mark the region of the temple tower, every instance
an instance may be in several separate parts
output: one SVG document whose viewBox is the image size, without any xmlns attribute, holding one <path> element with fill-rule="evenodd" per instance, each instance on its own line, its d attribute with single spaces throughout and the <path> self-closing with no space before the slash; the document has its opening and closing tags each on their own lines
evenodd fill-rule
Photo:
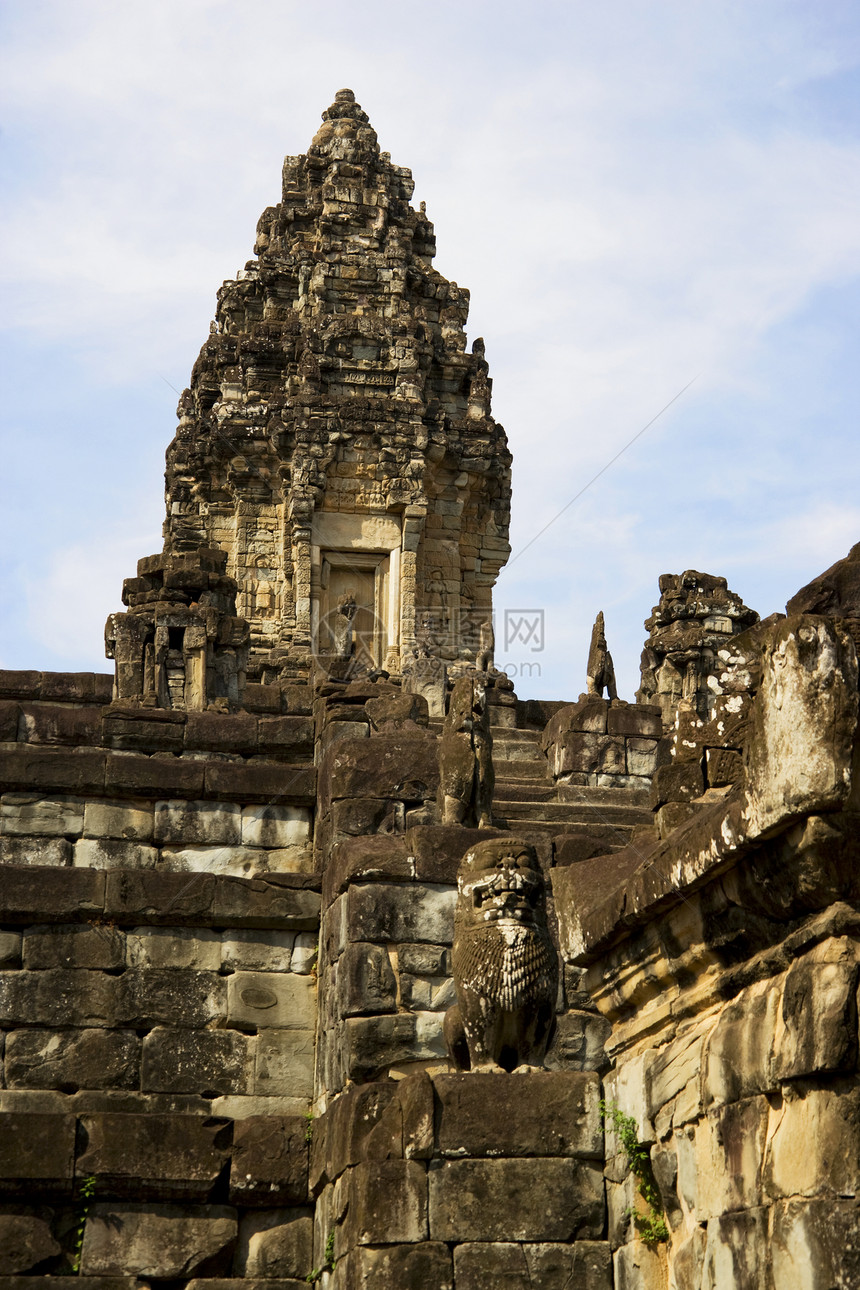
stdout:
<svg viewBox="0 0 860 1290">
<path fill-rule="evenodd" d="M 188 558 L 202 548 L 226 552 L 226 575 L 237 583 L 235 612 L 250 626 L 249 679 L 305 676 L 312 653 L 334 650 L 339 605 L 353 597 L 355 650 L 369 663 L 398 673 L 425 634 L 432 653 L 450 660 L 476 648 L 477 628 L 491 613 L 492 588 L 509 552 L 510 456 L 504 431 L 490 416 L 491 383 L 481 339 L 467 352 L 464 330 L 470 294 L 432 268 L 435 242 L 431 221 L 408 203 L 414 187 L 409 169 L 394 165 L 350 90 L 340 90 L 306 154 L 284 161 L 282 199 L 259 219 L 254 259 L 219 291 L 216 316 L 179 405 L 179 428 L 167 452 L 165 556 Z"/>
</svg>

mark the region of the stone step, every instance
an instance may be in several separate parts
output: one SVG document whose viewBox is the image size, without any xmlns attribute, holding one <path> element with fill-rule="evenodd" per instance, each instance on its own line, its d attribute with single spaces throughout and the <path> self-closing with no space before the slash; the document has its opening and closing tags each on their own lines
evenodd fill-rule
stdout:
<svg viewBox="0 0 860 1290">
<path fill-rule="evenodd" d="M 494 753 L 493 762 L 497 782 L 501 780 L 525 780 L 551 783 L 546 761 L 543 757 L 540 762 L 529 760 L 505 759 L 497 758 Z"/>
<path fill-rule="evenodd" d="M 587 837 L 592 831 L 592 827 L 582 822 L 563 822 L 541 819 L 516 819 L 502 812 L 493 810 L 493 827 L 510 829 L 512 833 L 521 833 L 527 836 L 533 833 L 554 838 L 579 833 Z M 633 832 L 633 826 L 620 824 L 611 826 L 611 833 L 604 823 L 601 830 L 606 852 L 620 850 L 629 843 Z"/>
<path fill-rule="evenodd" d="M 594 805 L 604 804 L 611 805 L 623 805 L 629 807 L 636 807 L 650 811 L 650 787 L 645 787 L 640 790 L 630 788 L 586 786 L 581 788 L 559 783 L 557 787 L 559 801 L 564 804 L 577 805 L 581 804 Z"/>
<path fill-rule="evenodd" d="M 589 822 L 616 825 L 620 824 L 632 826 L 652 822 L 652 813 L 639 807 L 617 806 L 601 803 L 560 804 L 556 802 L 528 801 L 504 801 L 504 812 L 509 819 L 526 820 L 541 819 L 554 824 L 564 824 L 568 822 Z"/>
<path fill-rule="evenodd" d="M 497 778 L 495 783 L 494 802 L 521 801 L 538 803 L 558 801 L 554 785 L 549 783 L 545 784 L 528 779 L 516 780 L 508 778 L 501 779 Z"/>
</svg>

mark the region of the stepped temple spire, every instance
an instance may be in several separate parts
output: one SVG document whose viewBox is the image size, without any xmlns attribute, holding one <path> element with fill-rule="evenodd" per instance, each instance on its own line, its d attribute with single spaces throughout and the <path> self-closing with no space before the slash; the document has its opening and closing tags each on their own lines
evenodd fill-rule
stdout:
<svg viewBox="0 0 860 1290">
<path fill-rule="evenodd" d="M 435 232 L 423 209 L 412 208 L 412 174 L 379 149 L 376 133 L 350 90 L 339 90 L 306 154 L 285 159 L 281 200 L 259 219 L 253 260 L 219 289 L 215 319 L 180 401 L 178 430 L 167 454 L 163 566 L 192 566 L 201 550 L 227 555 L 219 577 L 235 582 L 235 615 L 249 624 L 248 679 L 306 676 L 313 653 L 336 652 L 339 604 L 354 598 L 353 634 L 368 664 L 397 672 L 414 656 L 423 623 L 431 622 L 435 655 L 453 660 L 475 650 L 478 626 L 490 616 L 493 585 L 509 552 L 510 456 L 504 431 L 490 417 L 491 384 L 481 339 L 467 352 L 465 331 L 470 294 L 434 270 Z M 161 596 L 137 577 L 125 596 Z"/>
</svg>

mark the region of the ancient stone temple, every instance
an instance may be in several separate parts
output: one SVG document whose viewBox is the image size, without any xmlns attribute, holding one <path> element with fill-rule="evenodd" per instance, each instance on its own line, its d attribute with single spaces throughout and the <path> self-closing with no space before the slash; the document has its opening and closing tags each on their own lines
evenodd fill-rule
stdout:
<svg viewBox="0 0 860 1290">
<path fill-rule="evenodd" d="M 341 90 L 306 155 L 286 159 L 281 201 L 260 218 L 254 260 L 224 286 L 168 451 L 164 551 L 142 558 L 105 630 L 111 674 L 0 672 L 0 1290 L 57 1290 L 73 1274 L 93 1290 L 589 1290 L 852 1290 L 860 1286 L 858 1019 L 860 874 L 860 546 L 763 621 L 719 577 L 691 570 L 660 577 L 636 703 L 618 697 L 602 613 L 565 698 L 520 699 L 493 664 L 492 587 L 508 552 L 511 454 L 492 416 L 484 343 L 465 344 L 467 293 L 432 270 L 433 226 L 411 206 L 410 172 L 392 164 L 351 92 Z"/>
</svg>

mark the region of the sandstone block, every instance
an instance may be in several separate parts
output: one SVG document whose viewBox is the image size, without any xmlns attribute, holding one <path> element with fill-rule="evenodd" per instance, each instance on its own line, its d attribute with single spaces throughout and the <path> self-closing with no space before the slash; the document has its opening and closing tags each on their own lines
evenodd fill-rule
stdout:
<svg viewBox="0 0 860 1290">
<path fill-rule="evenodd" d="M 243 808 L 241 814 L 241 843 L 248 847 L 283 848 L 306 843 L 310 836 L 310 809 L 306 807 L 290 806 L 256 805 Z"/>
<path fill-rule="evenodd" d="M 707 748 L 705 756 L 706 774 L 708 787 L 739 784 L 743 783 L 744 774 L 743 769 L 743 761 L 740 753 L 735 750 Z"/>
<path fill-rule="evenodd" d="M 241 842 L 241 808 L 235 804 L 198 801 L 167 800 L 155 802 L 153 839 L 160 845 L 169 844 L 180 844 L 186 848 L 193 845 L 213 845 L 236 846 Z"/>
<path fill-rule="evenodd" d="M 14 1031 L 7 1035 L 5 1061 L 6 1080 L 9 1088 L 55 1089 L 70 1093 L 80 1089 L 134 1089 L 138 1087 L 140 1059 L 140 1040 L 132 1030 L 81 1029 L 56 1031 L 36 1029 Z"/>
<path fill-rule="evenodd" d="M 22 961 L 22 937 L 21 933 L 10 931 L 0 931 L 0 969 L 19 967 Z"/>
<path fill-rule="evenodd" d="M 384 1246 L 380 1247 L 358 1246 L 348 1254 L 345 1260 L 344 1285 L 354 1290 L 453 1290 L 454 1284 L 451 1254 L 447 1246 L 441 1243 L 426 1241 L 418 1244 Z"/>
<path fill-rule="evenodd" d="M 369 883 L 351 886 L 346 896 L 347 935 L 351 941 L 358 941 L 451 943 L 453 938 L 453 918 L 457 892 L 449 887 L 421 884 L 398 885 Z"/>
<path fill-rule="evenodd" d="M 651 791 L 651 807 L 656 809 L 666 803 L 677 802 L 688 802 L 701 796 L 704 791 L 704 781 L 701 766 L 698 762 L 670 763 L 658 768 L 654 775 Z"/>
<path fill-rule="evenodd" d="M 184 747 L 190 749 L 247 754 L 258 751 L 257 734 L 257 718 L 245 712 L 223 713 L 189 711 L 185 725 Z"/>
<path fill-rule="evenodd" d="M 7 1277 L 11 1275 L 30 1272 L 40 1263 L 61 1253 L 61 1247 L 52 1234 L 50 1226 L 46 1219 L 35 1214 L 8 1214 L 0 1214 L 0 1275 Z"/>
<path fill-rule="evenodd" d="M 770 1197 L 785 1198 L 796 1195 L 855 1195 L 860 1187 L 860 1088 L 840 1081 L 829 1087 L 789 1090 L 769 1138 L 764 1180 L 766 1192 Z"/>
<path fill-rule="evenodd" d="M 746 989 L 721 1012 L 716 1026 L 705 1046 L 702 1079 L 703 1100 L 705 1105 L 726 1103 L 772 1087 L 772 1055 L 780 998 L 779 989 L 769 980 Z"/>
<path fill-rule="evenodd" d="M 92 801 L 85 804 L 83 831 L 85 838 L 112 838 L 143 842 L 151 841 L 153 834 L 153 808 L 152 803 Z"/>
<path fill-rule="evenodd" d="M 204 785 L 204 763 L 176 758 L 162 758 L 115 754 L 107 754 L 104 775 L 104 787 L 109 794 L 125 797 L 164 798 L 175 798 L 181 795 L 196 799 L 200 798 Z"/>
<path fill-rule="evenodd" d="M 437 1135 L 441 1155 L 474 1157 L 567 1156 L 603 1158 L 603 1126 L 599 1111 L 600 1081 L 596 1074 L 536 1072 L 521 1080 L 505 1075 L 458 1074 L 436 1075 L 434 1082 L 439 1105 Z"/>
<path fill-rule="evenodd" d="M 314 767 L 297 766 L 274 762 L 253 761 L 248 763 L 226 762 L 207 762 L 205 766 L 205 786 L 207 794 L 213 797 L 249 802 L 293 802 L 306 806 L 311 805 L 316 793 L 316 771 Z"/>
<path fill-rule="evenodd" d="M 491 1287 L 507 1290 L 531 1290 L 538 1285 L 541 1290 L 567 1290 L 575 1285 L 578 1290 L 613 1290 L 612 1261 L 608 1244 L 600 1241 L 578 1241 L 570 1245 L 550 1243 L 531 1244 L 497 1243 L 464 1243 L 454 1248 L 454 1266 L 457 1290 L 487 1290 Z"/>
<path fill-rule="evenodd" d="M 62 867 L 70 865 L 72 861 L 72 844 L 68 839 L 41 836 L 35 837 L 0 836 L 0 864 L 4 865 L 27 866 L 34 865 L 50 867 Z"/>
<path fill-rule="evenodd" d="M 153 928 L 142 926 L 130 930 L 126 935 L 126 960 L 129 967 L 175 968 L 189 968 L 207 972 L 217 972 L 221 966 L 222 956 L 221 938 L 219 933 L 206 929 L 164 928 Z"/>
<path fill-rule="evenodd" d="M 773 1072 L 775 1080 L 793 1079 L 818 1073 L 853 1070 L 857 1052 L 857 1011 L 856 996 L 858 965 L 853 962 L 815 962 L 805 958 L 792 965 L 785 979 L 781 1009 L 782 1029 L 774 1041 Z"/>
<path fill-rule="evenodd" d="M 537 1159 L 453 1160 L 429 1164 L 429 1218 L 431 1239 L 449 1241 L 508 1241 L 551 1242 L 601 1238 L 605 1221 L 602 1169 L 574 1159 Z"/>
<path fill-rule="evenodd" d="M 77 1177 L 97 1175 L 104 1191 L 117 1196 L 205 1199 L 230 1157 L 231 1126 L 228 1121 L 197 1115 L 147 1113 L 103 1112 L 82 1115 L 79 1122 L 87 1144 L 77 1159 Z"/>
<path fill-rule="evenodd" d="M 313 1097 L 314 1074 L 314 1030 L 300 1030 L 262 1029 L 257 1038 L 256 1061 L 254 1079 L 254 1091 L 257 1095 L 299 1098 L 309 1101 Z"/>
<path fill-rule="evenodd" d="M 303 1116 L 264 1116 L 237 1121 L 234 1127 L 233 1157 L 230 1178 L 230 1197 L 242 1206 L 302 1205 L 308 1203 L 308 1144 L 306 1138 L 307 1122 Z"/>
<path fill-rule="evenodd" d="M 450 947 L 444 945 L 410 944 L 406 943 L 399 946 L 398 953 L 398 967 L 401 972 L 432 977 L 446 975 L 450 973 Z"/>
<path fill-rule="evenodd" d="M 164 872 L 196 872 L 245 878 L 254 877 L 268 868 L 267 854 L 258 849 L 220 844 L 182 847 L 164 846 L 159 853 L 159 869 Z"/>
<path fill-rule="evenodd" d="M 0 1135 L 0 1191 L 23 1191 L 32 1195 L 34 1190 L 62 1194 L 70 1192 L 74 1170 L 75 1120 L 73 1115 L 49 1113 L 6 1112 L 2 1117 L 3 1131 Z"/>
<path fill-rule="evenodd" d="M 263 1028 L 275 1028 L 289 1030 L 313 1030 L 316 1016 L 316 986 L 311 978 L 291 973 L 259 973 L 242 971 L 235 973 L 227 979 L 227 1009 L 228 1025 L 253 1031 Z"/>
<path fill-rule="evenodd" d="M 269 756 L 297 758 L 299 754 L 312 752 L 314 736 L 314 722 L 306 717 L 296 716 L 260 717 L 258 721 L 258 745 L 261 753 Z"/>
<path fill-rule="evenodd" d="M 342 1049 L 345 1073 L 353 1080 L 362 1080 L 377 1078 L 390 1067 L 404 1062 L 445 1060 L 446 1050 L 442 1033 L 442 1019 L 439 1013 L 388 1014 L 367 1018 L 348 1018 L 344 1024 Z"/>
<path fill-rule="evenodd" d="M 83 830 L 84 804 L 81 798 L 62 796 L 50 798 L 24 793 L 4 793 L 0 801 L 0 833 L 7 836 L 77 837 Z"/>
<path fill-rule="evenodd" d="M 354 942 L 348 945 L 337 966 L 338 1009 L 341 1016 L 367 1015 L 396 1011 L 397 982 L 385 948 L 372 943 Z"/>
<path fill-rule="evenodd" d="M 860 1243 L 857 1238 L 860 1227 L 860 1205 L 856 1199 L 828 1198 L 819 1200 L 793 1199 L 778 1203 L 772 1210 L 769 1251 L 773 1287 L 789 1287 L 793 1290 L 828 1290 L 832 1286 L 850 1287 L 860 1284 Z M 765 1254 L 764 1239 L 759 1250 Z"/>
<path fill-rule="evenodd" d="M 399 977 L 402 1006 L 410 1010 L 443 1012 L 456 1003 L 456 993 L 453 980 L 447 977 L 427 978 L 400 973 Z"/>
<path fill-rule="evenodd" d="M 611 1025 L 605 1018 L 592 1012 L 568 1011 L 557 1016 L 555 1033 L 546 1057 L 546 1068 L 555 1071 L 596 1071 L 605 1069 L 607 1062 L 605 1046 L 611 1032 Z"/>
<path fill-rule="evenodd" d="M 109 872 L 104 880 L 104 908 L 107 916 L 143 922 L 167 924 L 172 926 L 203 921 L 212 916 L 216 893 L 214 876 L 207 874 L 194 875 L 141 871 Z"/>
<path fill-rule="evenodd" d="M 317 964 L 319 951 L 319 938 L 315 933 L 299 932 L 296 936 L 290 960 L 290 970 L 301 975 L 311 974 Z"/>
<path fill-rule="evenodd" d="M 658 740 L 647 738 L 628 738 L 626 742 L 626 754 L 627 770 L 630 775 L 650 777 L 654 774 L 656 767 Z"/>
<path fill-rule="evenodd" d="M 95 1204 L 89 1212 L 83 1244 L 81 1270 L 85 1277 L 125 1274 L 166 1279 L 187 1277 L 204 1268 L 207 1276 L 229 1273 L 237 1232 L 236 1210 L 222 1206 L 202 1206 L 180 1209 L 165 1205 Z"/>
<path fill-rule="evenodd" d="M 84 925 L 58 927 L 44 926 L 27 929 L 23 935 L 23 961 L 25 968 L 31 971 L 58 968 L 118 969 L 125 965 L 125 938 L 118 929 L 105 925 Z"/>
<path fill-rule="evenodd" d="M 244 1277 L 277 1278 L 291 1277 L 303 1282 L 313 1265 L 313 1222 L 311 1211 L 304 1209 L 285 1209 L 281 1208 L 248 1213 L 240 1219 L 238 1243 L 235 1261 L 236 1270 Z"/>
<path fill-rule="evenodd" d="M 304 881 L 299 875 L 270 874 L 247 880 L 220 874 L 215 880 L 213 899 L 213 917 L 219 925 L 246 927 L 277 928 L 282 930 L 315 931 L 319 925 L 321 896 L 309 886 L 292 886 L 291 880 L 300 883 Z"/>
<path fill-rule="evenodd" d="M 754 1208 L 712 1217 L 708 1222 L 702 1279 L 701 1284 L 702 1290 L 722 1290 L 728 1286 L 745 1285 L 755 1287 L 766 1285 L 768 1216 L 765 1208 Z M 799 1290 L 798 1281 L 793 1278 L 785 1284 Z"/>
<path fill-rule="evenodd" d="M 660 1251 L 635 1239 L 616 1250 L 613 1257 L 614 1277 L 614 1290 L 663 1290 L 665 1279 Z"/>
<path fill-rule="evenodd" d="M 230 970 L 247 970 L 271 972 L 285 972 L 290 970 L 292 949 L 297 935 L 292 932 L 249 930 L 237 930 L 224 933 L 221 952 L 223 965 Z"/>
<path fill-rule="evenodd" d="M 55 1029 L 67 1026 L 71 1017 L 80 1027 L 116 1025 L 119 1019 L 117 998 L 120 978 L 106 975 L 99 971 L 53 969 L 39 972 L 12 971 L 0 973 L 0 1024 L 9 1027 L 34 1025 Z"/>
<path fill-rule="evenodd" d="M 655 706 L 635 704 L 637 705 L 610 706 L 607 715 L 607 732 L 611 735 L 620 735 L 658 740 L 662 737 L 662 719 L 660 707 Z"/>
<path fill-rule="evenodd" d="M 327 756 L 331 795 L 332 799 L 352 797 L 381 797 L 402 800 L 419 801 L 434 797 L 438 784 L 436 737 L 428 733 L 419 735 L 378 736 L 371 740 L 355 740 L 339 741 Z"/>
<path fill-rule="evenodd" d="M 118 986 L 117 1014 L 121 1024 L 142 1028 L 158 1025 L 180 1026 L 198 1029 L 223 1023 L 226 1015 L 226 992 L 224 979 L 214 973 L 191 970 L 191 969 L 129 968 L 121 977 L 115 979 Z"/>
<path fill-rule="evenodd" d="M 101 869 L 154 869 L 158 861 L 158 853 L 155 847 L 131 841 L 103 838 L 81 838 L 75 844 L 73 854 L 73 864 L 77 867 Z"/>
<path fill-rule="evenodd" d="M 427 1170 L 422 1161 L 384 1160 L 359 1164 L 351 1171 L 349 1182 L 348 1245 L 399 1244 L 426 1240 L 428 1233 L 427 1206 Z"/>
<path fill-rule="evenodd" d="M 229 1094 L 243 1094 L 250 1091 L 254 1057 L 253 1040 L 234 1031 L 213 1030 L 191 1031 L 157 1027 L 144 1037 L 142 1052 L 141 1089 L 145 1092 L 198 1093 L 206 1097 Z"/>
<path fill-rule="evenodd" d="M 37 878 L 32 869 L 25 866 L 11 867 L 4 868 L 0 885 L 0 918 L 7 922 L 69 922 L 70 911 L 74 911 L 75 921 L 103 913 L 106 881 L 104 873 L 60 868 L 51 868 L 40 872 Z"/>
<path fill-rule="evenodd" d="M 696 1124 L 695 1141 L 699 1221 L 704 1221 L 731 1209 L 754 1208 L 762 1202 L 762 1174 L 768 1117 L 768 1105 L 765 1096 L 757 1096 L 710 1111 Z"/>
<path fill-rule="evenodd" d="M 481 841 L 500 835 L 499 829 L 467 829 L 457 825 L 416 825 L 407 830 L 405 840 L 414 874 L 421 882 L 455 884 L 460 862 L 466 851 Z"/>
</svg>

